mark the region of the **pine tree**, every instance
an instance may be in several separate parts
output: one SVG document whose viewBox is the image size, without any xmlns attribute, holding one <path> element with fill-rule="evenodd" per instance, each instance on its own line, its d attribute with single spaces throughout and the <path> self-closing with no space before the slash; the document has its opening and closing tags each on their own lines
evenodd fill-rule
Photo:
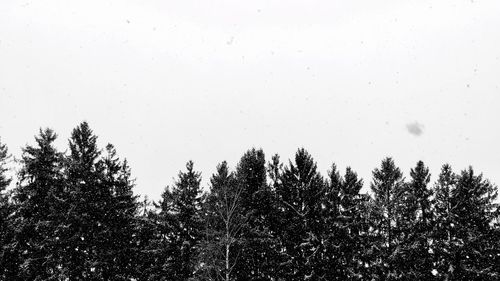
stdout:
<svg viewBox="0 0 500 281">
<path fill-rule="evenodd" d="M 410 182 L 406 184 L 404 189 L 400 197 L 401 204 L 398 208 L 398 212 L 401 219 L 399 225 L 400 239 L 399 246 L 395 255 L 398 262 L 397 271 L 399 272 L 398 279 L 429 280 L 433 278 L 432 272 L 433 268 L 433 258 L 430 245 L 431 241 L 432 227 L 431 223 L 432 219 L 431 200 L 432 192 L 427 186 L 430 180 L 429 170 L 422 161 L 419 161 L 414 169 L 410 170 Z"/>
<path fill-rule="evenodd" d="M 345 280 L 348 276 L 348 268 L 342 252 L 346 250 L 346 242 L 348 231 L 345 223 L 343 225 L 341 204 L 343 180 L 334 163 L 328 173 L 329 178 L 325 186 L 325 193 L 322 199 L 322 211 L 321 218 L 325 227 L 321 240 L 325 248 L 321 253 L 321 258 L 317 260 L 322 263 L 321 270 L 317 275 L 322 276 L 328 280 Z"/>
<path fill-rule="evenodd" d="M 100 280 L 105 275 L 109 265 L 104 256 L 109 246 L 109 240 L 108 235 L 110 219 L 108 216 L 109 212 L 109 205 L 112 201 L 112 193 L 109 187 L 104 184 L 105 168 L 100 158 L 101 152 L 97 145 L 97 137 L 90 128 L 87 122 L 83 122 L 74 129 L 69 140 L 70 154 L 66 161 L 66 195 L 68 199 L 68 210 L 66 214 L 66 226 L 63 230 L 65 246 L 65 266 L 68 276 L 71 280 Z"/>
<path fill-rule="evenodd" d="M 497 263 L 499 250 L 496 246 L 494 231 L 492 224 L 497 214 L 498 204 L 494 203 L 497 197 L 497 187 L 493 185 L 487 180 L 483 179 L 482 174 L 476 176 L 471 166 L 467 170 L 463 170 L 457 179 L 456 186 L 452 193 L 451 208 L 453 214 L 452 237 L 451 275 L 454 280 L 492 280 L 500 278 L 500 270 Z"/>
<path fill-rule="evenodd" d="M 304 280 L 309 279 L 314 280 L 318 279 L 321 271 L 321 254 L 323 250 L 320 239 L 323 232 L 324 225 L 321 220 L 322 208 L 322 203 L 325 189 L 323 177 L 317 172 L 317 166 L 308 152 L 304 149 L 299 149 L 295 156 L 295 163 L 290 162 L 289 166 L 284 168 L 280 183 L 277 187 L 276 191 L 277 195 L 280 219 L 280 243 L 282 246 L 286 260 L 281 264 L 281 278 L 288 280 Z"/>
<path fill-rule="evenodd" d="M 138 205 L 132 191 L 133 183 L 129 167 L 126 160 L 122 161 L 116 156 L 116 151 L 112 145 L 108 144 L 105 156 L 97 146 L 97 137 L 90 128 L 87 122 L 83 122 L 73 130 L 69 141 L 70 153 L 65 160 L 65 185 L 63 198 L 65 203 L 64 218 L 64 224 L 57 229 L 62 239 L 61 243 L 64 247 L 62 268 L 69 280 L 130 280 L 135 274 L 136 265 L 134 263 L 137 253 L 134 239 L 136 228 L 136 214 Z"/>
<path fill-rule="evenodd" d="M 7 163 L 10 157 L 8 150 L 6 145 L 0 142 L 0 280 L 13 280 L 16 273 L 11 270 L 16 267 L 15 262 L 15 258 L 9 250 L 8 244 L 12 238 L 13 231 L 9 217 L 13 211 L 12 205 L 9 201 L 9 195 L 5 189 L 11 184 L 11 180 L 6 173 L 8 172 Z"/>
<path fill-rule="evenodd" d="M 240 234 L 242 238 L 238 240 L 236 247 L 239 254 L 239 261 L 236 265 L 234 270 L 237 279 L 256 280 L 268 279 L 275 275 L 276 267 L 275 263 L 277 251 L 275 237 L 272 232 L 272 225 L 273 217 L 276 213 L 273 207 L 273 195 L 270 187 L 267 183 L 266 165 L 264 152 L 260 149 L 253 148 L 245 153 L 242 157 L 236 168 L 236 177 L 238 188 L 241 192 L 241 210 L 245 217 L 245 221 Z"/>
<path fill-rule="evenodd" d="M 320 260 L 323 266 L 320 276 L 326 280 L 363 280 L 364 270 L 364 263 L 368 262 L 364 254 L 364 247 L 366 244 L 366 233 L 368 230 L 368 225 L 364 216 L 365 208 L 364 206 L 368 199 L 368 194 L 360 194 L 360 191 L 363 186 L 363 182 L 350 167 L 346 168 L 345 177 L 341 177 L 334 163 L 328 173 L 329 177 L 326 190 L 323 201 L 323 210 L 322 219 L 325 227 L 321 244 L 325 246 Z"/>
<path fill-rule="evenodd" d="M 435 187 L 436 192 L 435 199 L 435 225 L 432 237 L 434 241 L 433 249 L 435 253 L 436 275 L 437 280 L 495 280 L 499 278 L 500 272 L 498 265 L 500 258 L 498 254 L 500 249 L 498 233 L 494 223 L 498 216 L 498 204 L 494 203 L 497 196 L 497 188 L 488 181 L 483 179 L 482 175 L 475 175 L 471 167 L 457 175 L 453 173 L 449 165 L 444 165 Z"/>
<path fill-rule="evenodd" d="M 160 208 L 159 219 L 163 225 L 162 232 L 162 238 L 157 245 L 165 245 L 168 247 L 162 251 L 163 257 L 160 257 L 162 270 L 164 274 L 160 280 L 187 280 L 192 277 L 197 268 L 196 259 L 199 253 L 200 242 L 203 234 L 202 230 L 203 226 L 202 215 L 202 192 L 200 187 L 201 177 L 200 173 L 194 171 L 194 164 L 190 160 L 186 165 L 187 171 L 179 173 L 178 179 L 172 188 L 167 187 L 162 195 L 162 200 L 160 203 Z"/>
<path fill-rule="evenodd" d="M 58 136 L 50 129 L 40 130 L 39 136 L 35 137 L 37 145 L 24 147 L 21 163 L 22 167 L 19 173 L 19 183 L 14 191 L 15 212 L 12 223 L 15 229 L 15 234 L 13 244 L 10 248 L 19 254 L 19 269 L 18 278 L 25 280 L 55 280 L 63 276 L 59 269 L 61 260 L 57 229 L 61 222 L 60 203 L 63 185 L 62 168 L 62 154 L 54 147 L 53 143 Z"/>
<path fill-rule="evenodd" d="M 122 161 L 116 156 L 116 150 L 113 145 L 108 144 L 106 148 L 106 155 L 102 161 L 104 169 L 104 179 L 102 183 L 105 188 L 111 191 L 111 201 L 107 202 L 106 210 L 105 223 L 106 227 L 104 240 L 106 240 L 105 247 L 100 250 L 99 258 L 105 262 L 101 278 L 104 280 L 128 280 L 135 275 L 134 271 L 137 251 L 134 239 L 136 228 L 136 215 L 138 211 L 138 204 L 132 190 L 134 183 L 131 177 L 131 172 L 126 159 Z"/>
<path fill-rule="evenodd" d="M 375 247 L 376 255 L 377 259 L 372 266 L 375 275 L 382 280 L 392 280 L 397 279 L 397 275 L 395 265 L 397 261 L 394 254 L 398 246 L 398 237 L 401 233 L 399 232 L 398 227 L 400 222 L 397 211 L 401 202 L 401 194 L 404 188 L 404 181 L 402 173 L 391 158 L 387 158 L 382 161 L 380 169 L 378 168 L 373 171 L 373 180 L 371 188 L 374 195 L 373 208 L 374 213 L 373 217 L 374 221 L 373 227 L 377 240 Z"/>
<path fill-rule="evenodd" d="M 368 231 L 368 223 L 365 216 L 365 205 L 369 198 L 367 194 L 360 193 L 363 186 L 363 182 L 349 166 L 345 173 L 340 192 L 341 222 L 341 226 L 344 230 L 345 241 L 342 246 L 342 264 L 347 270 L 347 279 L 352 280 L 365 280 L 364 264 L 368 262 L 364 254 L 364 248 L 367 244 L 366 236 Z"/>
<path fill-rule="evenodd" d="M 435 254 L 434 259 L 436 277 L 440 280 L 450 280 L 449 278 L 451 266 L 452 240 L 452 227 L 454 219 L 452 209 L 452 195 L 456 187 L 456 175 L 454 174 L 450 165 L 446 164 L 443 165 L 437 181 L 434 186 L 435 194 L 433 202 L 434 208 L 434 215 L 435 217 L 432 238 L 434 242 L 432 248 Z"/>
</svg>

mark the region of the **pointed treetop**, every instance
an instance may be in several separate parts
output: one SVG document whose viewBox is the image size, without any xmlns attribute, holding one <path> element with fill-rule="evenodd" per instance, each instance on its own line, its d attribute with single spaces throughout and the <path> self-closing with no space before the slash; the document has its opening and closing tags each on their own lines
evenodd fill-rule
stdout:
<svg viewBox="0 0 500 281">
<path fill-rule="evenodd" d="M 57 139 L 57 135 L 52 129 L 48 128 L 42 129 L 40 127 L 39 131 L 39 135 L 34 137 L 37 143 L 38 143 L 40 147 L 44 147 L 42 146 L 51 143 Z"/>
<path fill-rule="evenodd" d="M 212 188 L 214 186 L 217 186 L 220 180 L 223 179 L 227 178 L 230 174 L 227 163 L 228 162 L 224 161 L 217 165 L 216 169 L 217 173 L 213 174 L 210 180 Z"/>
<path fill-rule="evenodd" d="M 245 178 L 248 180 L 254 180 L 260 183 L 265 182 L 266 178 L 265 159 L 265 155 L 262 149 L 258 149 L 252 148 L 246 152 L 241 158 L 238 164 L 236 169 L 236 173 L 240 179 Z"/>
<path fill-rule="evenodd" d="M 363 180 L 359 178 L 358 177 L 357 173 L 352 170 L 351 167 L 347 167 L 346 170 L 344 177 L 342 188 L 344 193 L 351 195 L 356 195 L 359 193 L 363 186 Z"/>
<path fill-rule="evenodd" d="M 387 157 L 382 161 L 381 166 L 380 168 L 375 168 L 373 172 L 372 171 L 373 176 L 373 180 L 372 187 L 379 184 L 383 182 L 387 182 L 394 183 L 401 180 L 403 175 L 400 169 L 396 166 L 394 161 L 391 157 Z"/>
<path fill-rule="evenodd" d="M 339 190 L 342 183 L 342 176 L 341 178 L 339 171 L 338 173 L 337 167 L 335 163 L 334 162 L 331 166 L 330 170 L 328 172 L 329 179 L 329 183 L 331 187 L 335 187 Z"/>
<path fill-rule="evenodd" d="M 316 173 L 317 167 L 317 166 L 312 157 L 309 153 L 305 148 L 301 148 L 296 152 L 295 157 L 295 161 L 296 167 L 300 172 L 302 175 L 311 176 L 311 175 Z"/>
<path fill-rule="evenodd" d="M 424 165 L 423 161 L 418 161 L 416 167 L 411 169 L 410 172 L 410 176 L 419 184 L 425 184 L 429 183 L 430 179 L 430 177 L 429 168 Z"/>
<path fill-rule="evenodd" d="M 71 154 L 71 158 L 73 161 L 85 163 L 87 165 L 93 165 L 101 153 L 98 149 L 97 144 L 97 137 L 90 128 L 87 122 L 85 121 L 73 129 L 69 143 Z"/>
<path fill-rule="evenodd" d="M 410 172 L 411 181 L 409 184 L 410 192 L 414 195 L 420 200 L 428 201 L 429 196 L 433 193 L 427 186 L 430 181 L 430 177 L 429 168 L 424 165 L 423 161 L 418 161 L 416 167 L 411 169 Z"/>
</svg>

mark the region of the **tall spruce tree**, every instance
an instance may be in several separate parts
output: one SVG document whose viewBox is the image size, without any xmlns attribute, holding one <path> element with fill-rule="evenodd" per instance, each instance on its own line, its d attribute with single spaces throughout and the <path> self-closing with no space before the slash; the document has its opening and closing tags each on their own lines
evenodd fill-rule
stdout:
<svg viewBox="0 0 500 281">
<path fill-rule="evenodd" d="M 430 175 L 429 170 L 422 161 L 418 161 L 415 168 L 410 170 L 410 182 L 407 183 L 400 197 L 401 202 L 397 209 L 400 217 L 399 228 L 399 244 L 394 255 L 397 262 L 397 279 L 404 280 L 429 280 L 434 277 L 432 273 L 434 268 L 432 251 L 430 246 L 432 230 L 431 201 L 432 192 L 427 186 L 430 180 Z"/>
<path fill-rule="evenodd" d="M 202 207 L 202 191 L 200 186 L 201 178 L 201 174 L 195 171 L 193 162 L 189 161 L 186 165 L 187 172 L 179 172 L 178 179 L 171 188 L 167 187 L 163 193 L 160 208 L 159 218 L 164 225 L 162 236 L 162 241 L 158 245 L 167 245 L 168 249 L 162 253 L 167 257 L 160 257 L 164 263 L 161 266 L 164 273 L 160 280 L 187 280 L 193 277 L 198 265 L 196 263 L 199 253 L 200 243 L 203 234 Z"/>
<path fill-rule="evenodd" d="M 452 195 L 455 193 L 457 176 L 454 174 L 450 165 L 446 164 L 442 166 L 442 168 L 437 181 L 434 186 L 435 193 L 433 202 L 434 208 L 434 218 L 432 238 L 434 242 L 432 248 L 434 252 L 434 273 L 438 280 L 451 280 L 452 267 L 451 263 L 453 247 L 453 232 L 452 228 L 454 219 L 454 214 L 452 210 Z"/>
<path fill-rule="evenodd" d="M 279 207 L 280 223 L 280 227 L 279 236 L 285 257 L 285 261 L 280 264 L 281 278 L 285 280 L 304 280 L 308 279 L 315 280 L 319 278 L 322 270 L 321 261 L 321 254 L 323 251 L 323 246 L 320 240 L 324 229 L 322 221 L 322 205 L 325 187 L 323 177 L 317 172 L 317 166 L 310 154 L 304 149 L 299 149 L 295 156 L 295 163 L 290 162 L 281 175 L 281 180 L 276 189 Z"/>
<path fill-rule="evenodd" d="M 135 264 L 137 257 L 137 250 L 135 238 L 135 234 L 137 221 L 136 217 L 138 210 L 137 198 L 133 193 L 132 189 L 134 185 L 134 181 L 131 177 L 131 172 L 126 159 L 122 161 L 117 157 L 116 150 L 113 145 L 108 144 L 106 148 L 106 156 L 102 159 L 102 163 L 104 170 L 104 178 L 102 182 L 103 187 L 111 191 L 111 201 L 107 202 L 105 219 L 106 231 L 104 239 L 106 247 L 101 249 L 99 258 L 105 263 L 101 278 L 104 280 L 129 280 L 135 276 Z"/>
<path fill-rule="evenodd" d="M 57 231 L 62 221 L 60 204 L 63 186 L 62 163 L 63 157 L 61 153 L 57 151 L 53 144 L 57 137 L 51 129 L 40 130 L 39 135 L 35 137 L 36 145 L 24 147 L 21 162 L 22 166 L 19 175 L 19 182 L 14 191 L 15 212 L 12 223 L 15 230 L 14 240 L 10 249 L 18 253 L 19 262 L 18 279 L 23 280 L 56 280 L 65 276 L 60 270 L 61 261 L 59 243 L 60 238 Z"/>
<path fill-rule="evenodd" d="M 476 175 L 471 167 L 457 175 L 453 173 L 449 165 L 444 165 L 436 185 L 435 208 L 435 224 L 433 236 L 434 243 L 433 248 L 435 255 L 435 275 L 438 280 L 495 280 L 500 277 L 499 262 L 499 251 L 498 235 L 494 222 L 498 215 L 498 204 L 494 203 L 497 196 L 497 187 L 493 185 L 481 175 Z"/>
<path fill-rule="evenodd" d="M 112 145 L 107 145 L 105 156 L 97 146 L 97 137 L 90 128 L 87 122 L 83 122 L 72 131 L 69 142 L 70 152 L 65 162 L 65 188 L 64 197 L 66 204 L 63 226 L 58 229 L 64 246 L 62 267 L 65 274 L 70 280 L 129 280 L 135 275 L 134 271 L 136 267 L 134 263 L 136 250 L 134 235 L 136 224 L 136 214 L 138 205 L 132 191 L 133 185 L 130 170 L 126 160 L 122 161 L 116 156 L 116 151 Z"/>
<path fill-rule="evenodd" d="M 275 257 L 278 251 L 276 247 L 275 238 L 272 232 L 272 220 L 276 213 L 274 209 L 273 198 L 270 186 L 267 183 L 267 178 L 265 156 L 264 152 L 260 149 L 253 148 L 247 151 L 242 157 L 236 168 L 236 177 L 238 188 L 241 192 L 241 210 L 245 217 L 245 223 L 242 228 L 240 234 L 241 238 L 236 245 L 240 262 L 237 263 L 234 270 L 237 280 L 263 280 L 268 279 L 275 275 L 276 268 Z"/>
<path fill-rule="evenodd" d="M 360 193 L 363 186 L 363 182 L 349 166 L 345 172 L 340 192 L 340 224 L 343 234 L 344 240 L 341 246 L 341 259 L 343 267 L 346 268 L 348 280 L 366 280 L 365 266 L 368 261 L 364 254 L 364 250 L 367 245 L 367 233 L 369 229 L 368 223 L 364 213 L 366 204 L 369 198 L 367 194 Z"/>
<path fill-rule="evenodd" d="M 325 227 L 321 244 L 324 245 L 321 261 L 323 265 L 322 273 L 318 276 L 326 280 L 364 280 L 364 264 L 368 262 L 364 254 L 364 247 L 366 244 L 366 233 L 368 230 L 368 224 L 364 216 L 365 206 L 368 199 L 368 195 L 359 193 L 364 183 L 349 166 L 342 178 L 334 165 L 332 165 L 329 175 L 327 186 L 323 202 L 323 212 L 322 217 Z"/>
<path fill-rule="evenodd" d="M 328 173 L 328 179 L 325 185 L 325 192 L 322 201 L 322 211 L 321 218 L 325 227 L 322 233 L 321 242 L 324 248 L 321 253 L 321 258 L 317 260 L 322 263 L 320 272 L 318 272 L 318 276 L 322 276 L 328 280 L 345 280 L 348 275 L 348 268 L 343 257 L 343 252 L 346 248 L 342 247 L 346 241 L 348 229 L 342 224 L 341 211 L 341 203 L 343 180 L 334 163 Z"/>
<path fill-rule="evenodd" d="M 12 205 L 9 201 L 9 195 L 6 189 L 11 184 L 11 179 L 7 174 L 8 170 L 7 163 L 10 157 L 8 150 L 6 145 L 0 142 L 0 280 L 4 280 L 13 279 L 14 272 L 11 269 L 15 267 L 15 259 L 7 248 L 13 233 L 9 218 L 13 210 Z"/>
<path fill-rule="evenodd" d="M 452 193 L 451 207 L 453 214 L 452 236 L 454 234 L 452 245 L 451 270 L 451 275 L 454 280 L 494 280 L 500 278 L 500 270 L 498 262 L 498 255 L 500 251 L 497 247 L 497 242 L 494 235 L 493 222 L 497 214 L 498 204 L 494 203 L 497 197 L 497 187 L 493 185 L 487 180 L 483 179 L 483 174 L 476 175 L 471 166 L 467 170 L 463 170 L 457 179 L 456 186 Z"/>
<path fill-rule="evenodd" d="M 373 274 L 381 280 L 393 280 L 398 279 L 397 269 L 395 265 L 397 261 L 394 252 L 398 245 L 400 232 L 398 228 L 400 222 L 400 218 L 397 212 L 401 202 L 401 195 L 404 189 L 404 181 L 402 173 L 395 164 L 392 158 L 387 158 L 382 161 L 380 168 L 376 168 L 373 172 L 373 180 L 371 187 L 374 196 L 373 207 L 373 227 L 377 241 L 374 249 L 376 258 L 371 266 L 374 270 Z"/>
<path fill-rule="evenodd" d="M 110 268 L 110 261 L 106 258 L 109 253 L 111 245 L 109 235 L 110 225 L 113 219 L 109 216 L 111 204 L 113 201 L 112 192 L 106 180 L 106 168 L 101 158 L 101 151 L 97 145 L 97 137 L 90 128 L 87 122 L 83 122 L 73 130 L 69 141 L 70 153 L 66 161 L 66 194 L 68 202 L 68 210 L 66 214 L 66 221 L 64 230 L 65 254 L 65 267 L 70 280 L 104 280 Z"/>
<path fill-rule="evenodd" d="M 104 236 L 106 231 L 104 224 L 107 203 L 111 198 L 110 192 L 102 187 L 101 182 L 103 175 L 103 167 L 98 163 L 101 152 L 97 146 L 97 136 L 95 136 L 87 123 L 83 122 L 73 130 L 69 141 L 70 153 L 66 162 L 67 193 L 69 204 L 69 208 L 66 218 L 67 228 L 65 234 L 66 252 L 66 266 L 70 280 L 97 280 L 106 265 L 99 263 L 98 253 L 105 242 Z"/>
</svg>

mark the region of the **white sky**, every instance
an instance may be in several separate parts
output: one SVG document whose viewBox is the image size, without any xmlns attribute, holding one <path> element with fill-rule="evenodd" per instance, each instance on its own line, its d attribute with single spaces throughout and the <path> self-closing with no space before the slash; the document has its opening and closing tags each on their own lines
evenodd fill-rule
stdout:
<svg viewBox="0 0 500 281">
<path fill-rule="evenodd" d="M 31 142 L 39 127 L 51 126 L 59 135 L 58 145 L 64 150 L 72 128 L 84 119 L 88 121 L 103 145 L 108 142 L 115 144 L 120 156 L 128 158 L 137 181 L 136 192 L 157 200 L 165 187 L 189 159 L 194 159 L 196 168 L 202 171 L 205 184 L 219 161 L 227 160 L 233 167 L 246 149 L 256 146 L 264 149 L 268 160 L 277 152 L 283 160 L 292 158 L 297 148 L 303 146 L 314 156 L 323 174 L 334 161 L 343 170 L 348 164 L 363 177 L 367 186 L 371 179 L 371 172 L 385 156 L 393 156 L 405 174 L 421 159 L 430 166 L 434 182 L 442 164 L 448 161 L 456 172 L 471 164 L 494 182 L 500 184 L 500 0 L 403 1 L 399 0 L 367 1 L 260 1 L 162 1 L 139 0 L 33 1 L 1 0 L 0 8 L 0 136 L 14 155 L 19 156 L 22 146 Z"/>
</svg>

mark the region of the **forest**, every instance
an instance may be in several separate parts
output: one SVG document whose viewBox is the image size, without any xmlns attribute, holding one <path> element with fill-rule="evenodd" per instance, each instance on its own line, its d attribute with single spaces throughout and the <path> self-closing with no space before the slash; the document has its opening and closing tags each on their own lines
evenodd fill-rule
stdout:
<svg viewBox="0 0 500 281">
<path fill-rule="evenodd" d="M 40 129 L 32 145 L 25 146 L 16 161 L 19 165 L 14 174 L 9 165 L 14 159 L 5 145 L 0 143 L 0 280 L 242 280 L 500 280 L 500 211 L 497 198 L 497 186 L 471 167 L 456 172 L 447 164 L 443 165 L 439 174 L 431 179 L 429 168 L 419 160 L 406 178 L 391 157 L 382 159 L 379 167 L 374 168 L 368 189 L 363 189 L 364 182 L 351 167 L 341 172 L 333 163 L 326 175 L 321 175 L 313 158 L 305 149 L 299 148 L 290 161 L 283 162 L 277 154 L 267 160 L 262 149 L 251 148 L 244 153 L 233 171 L 226 162 L 219 163 L 206 186 L 202 186 L 201 174 L 191 160 L 182 168 L 174 182 L 168 184 L 158 202 L 143 200 L 134 191 L 134 178 L 126 159 L 119 157 L 114 146 L 98 147 L 97 138 L 87 122 L 82 122 L 72 131 L 67 152 L 59 151 L 54 145 L 57 135 L 52 129 Z"/>
</svg>

